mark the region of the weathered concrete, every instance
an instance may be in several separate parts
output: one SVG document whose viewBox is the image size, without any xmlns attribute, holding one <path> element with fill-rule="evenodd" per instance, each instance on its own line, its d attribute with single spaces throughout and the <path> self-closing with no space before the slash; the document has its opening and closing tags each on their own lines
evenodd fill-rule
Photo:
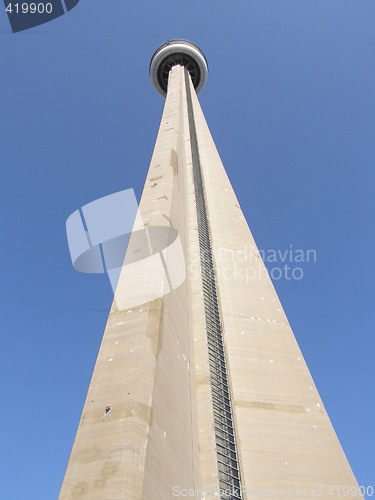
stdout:
<svg viewBox="0 0 375 500">
<path fill-rule="evenodd" d="M 145 227 L 162 226 L 173 227 L 178 231 L 186 263 L 186 281 L 172 292 L 158 298 L 157 291 L 135 307 L 125 309 L 122 300 L 130 286 L 137 294 L 137 284 L 153 275 L 152 264 L 137 271 L 138 276 L 129 277 L 122 273 L 108 320 L 59 499 L 126 499 L 163 500 L 176 497 L 172 494 L 183 488 L 205 491 L 205 500 L 218 499 L 210 491 L 218 488 L 218 475 L 200 263 L 190 140 L 183 67 L 175 66 L 171 71 L 167 97 L 159 132 L 140 204 L 140 215 Z M 355 479 L 339 443 L 268 275 L 221 162 L 198 102 L 194 89 L 191 84 L 194 112 L 213 250 L 239 457 L 245 500 L 254 496 L 248 492 L 264 491 L 277 497 L 289 490 L 296 492 L 293 496 L 313 497 L 312 490 L 321 486 L 321 498 L 333 498 L 327 492 L 330 485 L 357 485 Z M 133 240 L 125 260 L 139 250 Z M 162 287 L 172 286 L 171 277 L 162 277 Z"/>
<path fill-rule="evenodd" d="M 313 498 L 312 489 L 321 485 L 321 498 L 341 497 L 344 491 L 331 491 L 329 486 L 358 486 L 332 426 L 256 246 L 220 159 L 206 123 L 197 98 L 193 92 L 196 126 L 199 131 L 198 140 L 215 261 L 221 314 L 230 380 L 243 484 L 246 490 L 243 498 L 251 498 L 250 491 L 274 492 L 275 496 L 287 496 L 284 491 L 295 491 L 307 498 Z"/>
<path fill-rule="evenodd" d="M 190 293 L 187 280 L 171 294 L 121 311 L 121 287 L 134 289 L 135 296 L 138 281 L 150 275 L 139 275 L 123 284 L 121 275 L 113 304 L 105 331 L 60 495 L 59 499 L 164 499 L 172 497 L 172 486 L 191 487 L 199 484 L 198 428 L 196 415 L 195 366 L 188 306 Z M 178 232 L 186 254 L 185 171 L 184 102 L 181 72 L 176 69 L 171 76 L 168 94 L 157 140 L 140 205 L 140 214 L 145 226 L 173 226 Z M 105 416 L 105 405 L 111 405 L 111 411 Z M 137 251 L 130 242 L 130 250 Z M 142 273 L 150 273 L 148 266 Z"/>
</svg>

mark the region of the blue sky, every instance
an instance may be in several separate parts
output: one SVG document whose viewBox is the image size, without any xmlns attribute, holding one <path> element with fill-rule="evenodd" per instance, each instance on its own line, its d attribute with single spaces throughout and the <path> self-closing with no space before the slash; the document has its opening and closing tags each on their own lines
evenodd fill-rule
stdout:
<svg viewBox="0 0 375 500">
<path fill-rule="evenodd" d="M 275 280 L 275 286 L 325 405 L 359 484 L 375 486 L 374 428 L 375 412 L 373 269 L 374 242 L 375 76 L 375 3 L 371 0 L 237 0 L 233 2 L 219 0 L 139 2 L 83 0 L 67 15 L 33 30 L 12 35 L 5 12 L 0 12 L 1 111 L 0 118 L 2 280 L 1 293 L 1 393 L 3 405 L 0 415 L 2 432 L 0 498 L 50 500 L 58 496 L 112 298 L 110 283 L 104 276 L 79 274 L 72 269 L 66 238 L 65 221 L 75 209 L 98 198 L 131 187 L 140 198 L 164 103 L 152 88 L 148 74 L 148 63 L 155 48 L 167 39 L 183 36 L 199 45 L 208 58 L 210 74 L 200 100 L 218 149 L 258 246 L 263 250 L 316 249 L 318 262 L 303 265 L 303 280 Z"/>
</svg>

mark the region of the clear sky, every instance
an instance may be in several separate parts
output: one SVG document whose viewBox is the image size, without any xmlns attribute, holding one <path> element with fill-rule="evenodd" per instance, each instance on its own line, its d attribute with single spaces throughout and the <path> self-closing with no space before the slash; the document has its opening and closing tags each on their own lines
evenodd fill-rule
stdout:
<svg viewBox="0 0 375 500">
<path fill-rule="evenodd" d="M 110 283 L 104 275 L 83 275 L 72 270 L 64 225 L 69 214 L 88 202 L 126 188 L 133 188 L 140 199 L 164 103 L 152 88 L 148 73 L 149 59 L 158 45 L 169 38 L 184 37 L 198 44 L 208 58 L 210 73 L 200 100 L 221 157 L 260 250 L 315 249 L 317 262 L 303 263 L 303 279 L 273 281 L 329 415 L 360 485 L 375 487 L 374 265 L 375 55 L 375 0 L 170 0 L 166 1 L 82 0 L 69 14 L 38 28 L 12 35 L 5 12 L 0 11 L 1 106 L 0 110 L 1 210 L 1 399 L 0 498 L 7 500 L 49 500 L 57 498 L 71 449 L 112 298 Z"/>
</svg>

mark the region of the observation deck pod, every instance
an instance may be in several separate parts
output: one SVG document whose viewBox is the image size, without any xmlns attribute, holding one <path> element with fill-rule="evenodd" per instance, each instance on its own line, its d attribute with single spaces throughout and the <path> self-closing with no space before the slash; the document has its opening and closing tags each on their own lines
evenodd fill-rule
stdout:
<svg viewBox="0 0 375 500">
<path fill-rule="evenodd" d="M 159 46 L 151 58 L 149 70 L 152 83 L 157 92 L 162 96 L 166 97 L 170 69 L 175 65 L 185 66 L 190 73 L 195 90 L 198 94 L 205 84 L 208 74 L 208 66 L 207 61 L 202 51 L 194 43 L 181 39 L 174 39 L 166 42 Z"/>
</svg>

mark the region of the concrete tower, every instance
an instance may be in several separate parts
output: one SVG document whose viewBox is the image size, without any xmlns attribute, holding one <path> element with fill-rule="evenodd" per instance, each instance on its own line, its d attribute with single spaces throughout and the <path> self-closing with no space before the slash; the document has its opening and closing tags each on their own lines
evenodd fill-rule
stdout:
<svg viewBox="0 0 375 500">
<path fill-rule="evenodd" d="M 279 497 L 294 496 L 330 498 L 343 495 L 343 488 L 353 487 L 351 498 L 360 498 L 357 484 L 301 353 L 222 164 L 198 101 L 197 94 L 206 81 L 208 69 L 204 55 L 193 43 L 175 39 L 160 46 L 152 57 L 150 68 L 151 80 L 157 91 L 166 98 L 161 124 L 139 207 L 139 216 L 132 234 L 85 403 L 59 499 L 121 499 L 166 500 L 181 496 L 205 499 L 248 499 L 259 495 Z"/>
</svg>

